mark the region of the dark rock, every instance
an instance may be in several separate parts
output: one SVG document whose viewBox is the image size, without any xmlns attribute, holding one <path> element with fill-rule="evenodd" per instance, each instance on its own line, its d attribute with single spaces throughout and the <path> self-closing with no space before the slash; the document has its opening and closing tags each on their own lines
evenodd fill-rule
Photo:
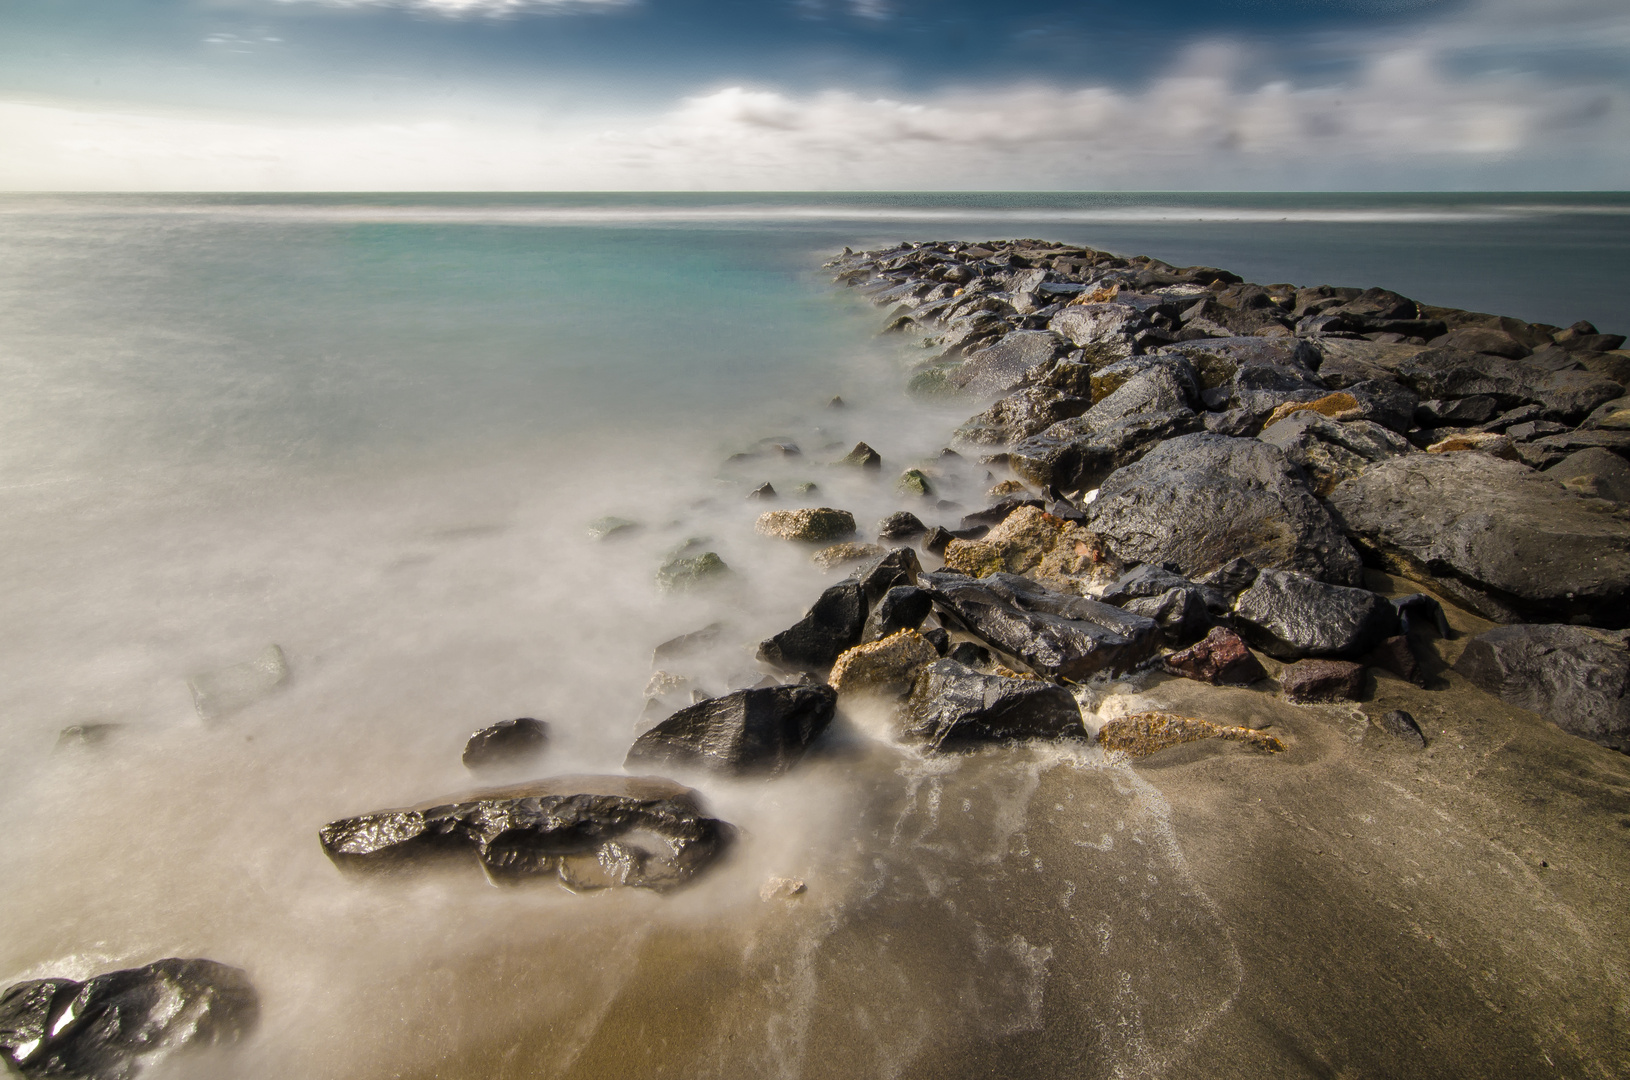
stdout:
<svg viewBox="0 0 1630 1080">
<path fill-rule="evenodd" d="M 1622 752 L 1630 752 L 1630 654 L 1622 640 L 1608 640 L 1580 626 L 1550 624 L 1499 627 L 1472 639 L 1454 666 L 1456 670 L 1476 685 L 1514 705 L 1539 713 L 1566 731 Z"/>
<path fill-rule="evenodd" d="M 962 530 L 983 526 L 987 527 L 1001 524 L 1015 511 L 1026 506 L 1044 509 L 1045 505 L 1042 500 L 1015 496 L 1011 496 L 1002 499 L 986 508 L 966 515 L 961 519 L 960 525 Z M 955 537 L 962 539 L 977 539 L 977 537 L 962 536 L 959 531 Z"/>
<path fill-rule="evenodd" d="M 924 549 L 930 553 L 941 557 L 951 541 L 959 538 L 950 531 L 940 526 L 935 526 L 926 533 L 923 542 Z"/>
<path fill-rule="evenodd" d="M 1415 593 L 1395 598 L 1391 600 L 1399 618 L 1400 633 L 1408 635 L 1418 628 L 1431 627 L 1440 638 L 1448 638 L 1450 630 L 1445 613 L 1439 601 L 1425 593 Z"/>
<path fill-rule="evenodd" d="M 1387 671 L 1410 683 L 1424 687 L 1426 680 L 1406 635 L 1401 633 L 1383 640 L 1364 660 L 1365 665 Z"/>
<path fill-rule="evenodd" d="M 1535 440 L 1524 448 L 1548 452 L 1556 457 L 1556 461 L 1549 463 L 1554 467 L 1562 458 L 1585 449 L 1596 448 L 1606 449 L 1630 460 L 1630 430 L 1602 429 L 1581 429 L 1563 434 L 1547 436 Z"/>
<path fill-rule="evenodd" d="M 939 656 L 944 657 L 951 651 L 951 644 L 948 632 L 942 628 L 935 627 L 931 629 L 918 631 L 932 645 Z"/>
<path fill-rule="evenodd" d="M 1311 659 L 1288 664 L 1281 672 L 1279 680 L 1286 699 L 1296 704 L 1356 700 L 1361 696 L 1364 668 L 1362 664 L 1339 660 Z"/>
<path fill-rule="evenodd" d="M 994 659 L 990 651 L 983 646 L 971 641 L 961 641 L 952 646 L 946 654 L 949 658 L 967 666 L 977 668 L 993 667 Z"/>
<path fill-rule="evenodd" d="M 1483 424 L 1493 418 L 1497 409 L 1496 399 L 1486 395 L 1475 395 L 1470 397 L 1448 400 L 1434 399 L 1420 402 L 1414 412 L 1414 420 L 1422 427 L 1462 426 Z"/>
<path fill-rule="evenodd" d="M 863 641 L 876 641 L 903 629 L 917 630 L 932 610 L 932 597 L 922 589 L 909 585 L 892 587 L 871 607 L 862 636 Z"/>
<path fill-rule="evenodd" d="M 1630 504 L 1630 462 L 1608 450 L 1596 447 L 1573 453 L 1546 471 L 1545 476 L 1558 480 L 1575 493 Z"/>
<path fill-rule="evenodd" d="M 1344 390 L 1358 401 L 1360 409 L 1359 419 L 1369 420 L 1401 434 L 1407 432 L 1414 424 L 1414 416 L 1418 399 L 1415 393 L 1402 385 L 1389 379 L 1382 379 L 1347 384 Z"/>
<path fill-rule="evenodd" d="M 688 656 L 712 648 L 719 643 L 725 628 L 723 623 L 714 622 L 699 630 L 671 638 L 657 645 L 653 651 L 653 666 L 660 666 L 663 662 Z"/>
<path fill-rule="evenodd" d="M 1539 404 L 1544 418 L 1574 424 L 1600 405 L 1622 395 L 1622 386 L 1586 371 L 1571 370 L 1547 371 L 1523 361 L 1449 348 L 1432 348 L 1399 365 L 1399 379 L 1426 399 L 1456 399 L 1477 396 L 1492 397 L 1502 409 L 1522 404 Z"/>
<path fill-rule="evenodd" d="M 843 651 L 860 643 L 867 607 L 865 592 L 859 580 L 847 580 L 825 590 L 803 618 L 791 627 L 762 642 L 758 651 L 758 658 L 786 670 L 824 671 L 829 668 Z"/>
<path fill-rule="evenodd" d="M 1266 672 L 1240 636 L 1231 630 L 1220 626 L 1212 628 L 1206 638 L 1185 650 L 1169 654 L 1162 663 L 1168 672 L 1214 685 L 1249 685 L 1266 677 Z"/>
<path fill-rule="evenodd" d="M 810 743 L 824 731 L 832 719 L 837 693 L 827 686 L 780 686 L 769 688 L 743 690 L 682 709 L 639 737 L 629 753 L 627 765 L 645 762 L 698 766 L 725 773 L 782 773 L 801 759 Z"/>
<path fill-rule="evenodd" d="M 1049 364 L 1068 348 L 1058 335 L 1046 330 L 1020 330 L 1009 333 L 989 347 L 969 353 L 966 362 L 949 376 L 952 384 L 974 395 L 989 396 L 1008 393 L 1022 385 L 1034 369 Z"/>
<path fill-rule="evenodd" d="M 1435 348 L 1454 348 L 1473 353 L 1487 354 L 1512 359 L 1520 359 L 1529 355 L 1533 351 L 1505 330 L 1491 327 L 1463 327 L 1449 332 L 1443 336 L 1430 340 L 1429 344 Z"/>
<path fill-rule="evenodd" d="M 1037 386 L 1021 390 L 1002 399 L 983 412 L 969 419 L 955 433 L 955 438 L 978 444 L 1005 444 L 1027 438 L 1062 420 L 1079 416 L 1091 407 L 1090 399 L 1071 396 L 1050 388 Z"/>
<path fill-rule="evenodd" d="M 1624 523 L 1603 510 L 1611 505 L 1575 498 L 1548 476 L 1484 453 L 1413 454 L 1377 463 L 1333 491 L 1328 504 L 1350 535 L 1393 571 L 1426 583 L 1495 621 L 1582 619 L 1613 628 L 1630 623 L 1630 554 Z"/>
<path fill-rule="evenodd" d="M 1477 430 L 1492 433 L 1500 433 L 1510 426 L 1542 418 L 1543 410 L 1539 405 L 1524 405 L 1504 412 L 1481 426 Z"/>
<path fill-rule="evenodd" d="M 1092 397 L 1092 381 L 1093 365 L 1066 357 L 1056 361 L 1035 376 L 1035 385 L 1051 388 L 1071 397 L 1086 398 L 1090 404 Z M 1072 352 L 1071 356 L 1079 355 Z"/>
<path fill-rule="evenodd" d="M 1380 727 L 1390 735 L 1411 744 L 1418 749 L 1425 749 L 1426 740 L 1417 723 L 1411 714 L 1402 710 L 1392 710 L 1382 715 L 1377 722 Z"/>
<path fill-rule="evenodd" d="M 722 852 L 734 834 L 730 825 L 703 815 L 697 793 L 667 780 L 647 777 L 577 776 L 486 790 L 446 801 L 378 812 L 332 822 L 318 832 L 324 851 L 337 866 L 346 871 L 392 871 L 473 854 L 491 881 L 507 884 L 530 878 L 553 877 L 574 890 L 621 885 L 663 889 L 683 883 Z"/>
<path fill-rule="evenodd" d="M 1226 606 L 1212 610 L 1226 611 L 1231 610 L 1234 599 L 1254 582 L 1259 572 L 1258 568 L 1247 559 L 1236 558 L 1199 578 L 1197 584 L 1215 592 L 1226 598 Z"/>
<path fill-rule="evenodd" d="M 914 550 L 908 547 L 900 547 L 859 566 L 851 573 L 850 579 L 861 584 L 864 601 L 868 607 L 877 604 L 885 594 L 897 587 L 915 585 L 921 570 L 920 563 Z"/>
<path fill-rule="evenodd" d="M 1053 591 L 1018 575 L 998 572 L 979 579 L 946 573 L 922 575 L 918 583 L 931 593 L 942 621 L 950 620 L 983 642 L 1042 675 L 1078 680 L 1099 671 L 1124 672 L 1136 666 L 1153 654 L 1159 642 L 1159 627 L 1152 619 L 1130 614 L 1103 603 Z"/>
<path fill-rule="evenodd" d="M 1367 382 L 1390 383 L 1396 379 L 1399 367 L 1408 360 L 1428 350 L 1422 345 L 1380 343 L 1361 340 L 1326 338 L 1315 343 L 1322 360 L 1315 365 L 1322 382 L 1333 389 L 1345 389 L 1356 384 Z"/>
<path fill-rule="evenodd" d="M 1141 460 L 1114 473 L 1103 484 L 1098 498 L 1086 508 L 1087 527 L 1101 535 L 1118 557 L 1128 562 L 1172 564 L 1190 580 L 1241 557 L 1257 566 L 1297 570 L 1332 582 L 1357 583 L 1363 571 L 1359 558 L 1281 450 L 1259 441 L 1196 433 L 1164 442 Z"/>
<path fill-rule="evenodd" d="M 1280 660 L 1308 656 L 1360 656 L 1397 631 L 1397 615 L 1389 601 L 1367 590 L 1329 584 L 1301 574 L 1274 570 L 1262 570 L 1250 588 L 1240 595 L 1234 609 L 1237 628 L 1245 640 Z"/>
<path fill-rule="evenodd" d="M 882 457 L 864 442 L 859 442 L 838 464 L 850 465 L 868 468 L 881 468 L 882 462 Z"/>
<path fill-rule="evenodd" d="M 12 985 L 0 997 L 0 1057 L 26 1077 L 71 1077 L 86 1080 L 126 1080 L 139 1070 L 146 1055 L 169 1050 L 235 1042 L 254 1027 L 259 1017 L 259 996 L 242 970 L 205 959 L 165 958 L 142 967 L 110 972 L 83 982 L 62 978 L 32 980 Z"/>
<path fill-rule="evenodd" d="M 1588 429 L 1615 430 L 1619 431 L 1630 430 L 1630 397 L 1622 397 L 1606 403 L 1594 410 L 1580 427 Z M 1630 354 L 1625 355 L 1630 359 Z"/>
<path fill-rule="evenodd" d="M 909 539 L 923 534 L 928 530 L 923 522 L 915 515 L 905 510 L 890 515 L 878 523 L 877 530 L 879 540 L 886 541 Z"/>
<path fill-rule="evenodd" d="M 1073 736 L 1084 734 L 1079 707 L 1067 689 L 1042 681 L 982 674 L 952 659 L 942 659 L 922 668 L 904 712 L 904 735 L 937 749 L 947 745 L 975 741 Z"/>
<path fill-rule="evenodd" d="M 1192 589 L 1197 587 L 1181 575 L 1154 564 L 1142 564 L 1125 573 L 1102 592 L 1098 597 L 1100 601 L 1119 607 L 1134 598 L 1157 597 L 1172 589 Z"/>
<path fill-rule="evenodd" d="M 1123 611 L 1152 619 L 1158 624 L 1168 645 L 1179 646 L 1193 641 L 1207 631 L 1211 624 L 1207 605 L 1198 589 L 1191 587 L 1174 587 L 1157 596 L 1133 598 L 1121 605 Z"/>
<path fill-rule="evenodd" d="M 746 498 L 749 500 L 772 500 L 777 498 L 777 494 L 771 483 L 767 482 L 747 494 Z"/>
<path fill-rule="evenodd" d="M 1054 517 L 1064 521 L 1077 523 L 1084 522 L 1085 518 L 1084 512 L 1071 503 L 1063 499 L 1058 499 L 1047 507 L 1047 513 Z"/>
<path fill-rule="evenodd" d="M 533 757 L 543 750 L 548 740 L 548 724 L 533 718 L 522 718 L 501 721 L 472 733 L 462 754 L 463 765 L 473 770 L 498 767 Z"/>
<path fill-rule="evenodd" d="M 1310 410 L 1297 411 L 1265 429 L 1258 437 L 1262 441 L 1281 448 L 1288 460 L 1303 470 L 1315 495 L 1326 496 L 1341 482 L 1358 474 L 1372 462 L 1408 452 L 1410 447 L 1406 439 L 1377 424 L 1365 421 L 1337 422 Z"/>
</svg>

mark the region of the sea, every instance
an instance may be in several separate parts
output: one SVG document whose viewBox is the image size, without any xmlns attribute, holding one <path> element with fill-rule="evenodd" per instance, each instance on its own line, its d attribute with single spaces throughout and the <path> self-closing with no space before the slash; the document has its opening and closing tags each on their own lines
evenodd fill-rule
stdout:
<svg viewBox="0 0 1630 1080">
<path fill-rule="evenodd" d="M 1611 332 L 1630 331 L 1630 196 L 1623 194 L 740 194 L 0 195 L 0 977 L 0 985 L 47 975 L 85 976 L 169 956 L 203 956 L 246 969 L 262 995 L 262 1022 L 243 1046 L 154 1062 L 149 1077 L 313 1078 L 1111 1076 L 1158 1070 L 1231 1001 L 1240 966 L 1217 908 L 1188 871 L 1158 783 L 1080 742 L 932 757 L 894 740 L 886 715 L 846 714 L 804 765 L 775 780 L 684 776 L 742 835 L 729 860 L 675 894 L 493 887 L 476 870 L 361 881 L 338 873 L 316 841 L 325 821 L 479 787 L 459 756 L 472 730 L 518 716 L 546 719 L 552 736 L 544 756 L 497 779 L 621 771 L 630 741 L 654 720 L 645 698 L 657 643 L 717 622 L 723 645 L 683 676 L 709 696 L 760 678 L 753 643 L 791 623 L 832 582 L 804 547 L 753 533 L 764 508 L 822 504 L 852 510 L 863 531 L 899 508 L 953 527 L 1004 474 L 970 459 L 934 473 L 931 497 L 897 493 L 895 475 L 938 456 L 952 429 L 984 403 L 923 403 L 902 390 L 922 345 L 880 332 L 883 314 L 820 269 L 834 254 L 916 240 L 1036 237 L 1225 268 L 1256 282 L 1387 287 L 1421 301 Z M 226 716 L 201 716 L 187 679 L 261 656 L 273 644 L 287 660 L 287 683 Z M 656 571 L 673 554 L 706 550 L 730 568 L 705 588 L 664 592 Z M 1085 907 L 1074 898 L 1105 874 L 1127 883 L 1124 907 Z M 832 464 L 862 440 L 885 459 L 875 474 Z M 773 877 L 803 882 L 798 896 L 760 898 Z M 590 525 L 610 516 L 632 524 L 601 538 Z"/>
</svg>

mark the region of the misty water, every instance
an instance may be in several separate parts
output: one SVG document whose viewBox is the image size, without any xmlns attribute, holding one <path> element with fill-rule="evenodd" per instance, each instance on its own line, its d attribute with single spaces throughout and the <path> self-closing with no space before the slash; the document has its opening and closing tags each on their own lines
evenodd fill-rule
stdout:
<svg viewBox="0 0 1630 1080">
<path fill-rule="evenodd" d="M 546 718 L 553 740 L 540 764 L 495 778 L 618 771 L 641 721 L 654 644 L 719 621 L 727 644 L 689 672 L 712 694 L 759 678 L 752 644 L 791 623 L 829 583 L 803 548 L 753 535 L 752 487 L 771 481 L 787 505 L 837 505 L 868 527 L 901 507 L 946 524 L 985 504 L 986 468 L 948 469 L 927 503 L 894 493 L 898 470 L 934 456 L 975 405 L 931 406 L 903 395 L 904 374 L 922 351 L 876 333 L 881 313 L 830 285 L 818 265 L 840 249 L 911 239 L 1035 236 L 1231 269 L 1254 281 L 1386 286 L 1422 301 L 1623 332 L 1630 324 L 1630 199 L 1601 196 L 851 196 L 17 198 L 0 199 L 0 814 L 0 985 L 49 974 L 81 977 L 166 956 L 205 956 L 248 970 L 264 1001 L 260 1029 L 228 1059 L 180 1055 L 151 1069 L 155 1077 L 889 1076 L 1022 1065 L 1036 1075 L 1108 1075 L 1157 1067 L 1204 1031 L 1239 986 L 1240 961 L 1223 918 L 1190 874 L 1158 787 L 1082 742 L 933 757 L 893 743 L 881 716 L 846 715 L 802 767 L 773 782 L 679 775 L 743 833 L 730 859 L 674 895 L 491 887 L 478 871 L 364 881 L 340 875 L 316 843 L 324 821 L 478 787 L 458 756 L 471 730 L 513 716 Z M 202 722 L 184 681 L 277 644 L 292 672 L 287 686 L 229 717 Z M 724 558 L 729 580 L 688 594 L 659 591 L 655 569 L 688 540 Z M 880 476 L 830 465 L 861 439 L 884 455 Z M 761 901 L 760 885 L 778 875 L 808 883 L 796 901 Z M 99 743 L 58 745 L 59 730 L 113 724 Z M 797 444 L 800 454 L 724 462 L 767 441 Z M 1115 900 L 1076 901 L 1087 880 L 1123 882 Z M 612 514 L 640 527 L 599 541 L 587 525 Z"/>
</svg>

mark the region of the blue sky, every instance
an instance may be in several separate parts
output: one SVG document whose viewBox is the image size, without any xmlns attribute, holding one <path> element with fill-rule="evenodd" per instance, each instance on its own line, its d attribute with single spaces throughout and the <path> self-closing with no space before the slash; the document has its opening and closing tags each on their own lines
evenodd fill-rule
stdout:
<svg viewBox="0 0 1630 1080">
<path fill-rule="evenodd" d="M 1630 1 L 1610 0 L 1246 0 L 981 4 L 949 0 L 0 0 L 0 187 L 12 189 L 827 189 L 1626 188 L 1630 167 Z"/>
</svg>

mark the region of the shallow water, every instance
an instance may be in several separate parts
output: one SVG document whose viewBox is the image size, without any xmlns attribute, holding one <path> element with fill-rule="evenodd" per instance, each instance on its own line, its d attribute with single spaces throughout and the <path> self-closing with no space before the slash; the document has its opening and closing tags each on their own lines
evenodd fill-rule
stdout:
<svg viewBox="0 0 1630 1080">
<path fill-rule="evenodd" d="M 879 313 L 828 286 L 817 265 L 837 249 L 909 237 L 1037 235 L 1233 269 L 1253 280 L 1382 284 L 1423 300 L 1613 330 L 1630 326 L 1630 202 L 1621 197 L 602 197 L 4 198 L 0 211 L 0 810 L 12 827 L 0 852 L 0 983 L 199 955 L 248 968 L 266 1001 L 263 1027 L 232 1059 L 174 1058 L 152 1076 L 886 1076 L 1028 1068 L 1033 1075 L 1135 1075 L 1176 1059 L 1236 998 L 1245 969 L 1227 921 L 1191 869 L 1158 786 L 1081 744 L 926 759 L 888 741 L 878 717 L 848 716 L 808 765 L 773 783 L 693 778 L 716 813 L 746 829 L 732 861 L 672 897 L 490 888 L 477 872 L 365 883 L 339 877 L 316 844 L 315 829 L 334 817 L 420 801 L 473 786 L 458 754 L 471 729 L 508 716 L 539 715 L 554 725 L 543 773 L 616 771 L 638 726 L 654 643 L 719 620 L 731 644 L 696 672 L 710 693 L 757 677 L 750 644 L 791 622 L 828 582 L 802 549 L 754 536 L 748 490 L 768 479 L 793 504 L 844 506 L 866 526 L 903 505 L 891 477 L 935 452 L 971 407 L 927 408 L 900 393 L 909 347 L 874 335 Z M 275 641 L 289 658 L 290 685 L 233 716 L 205 725 L 188 699 L 187 675 L 249 659 Z M 695 537 L 733 568 L 729 582 L 694 594 L 661 594 L 653 579 L 664 554 Z M 918 509 L 932 523 L 984 505 L 983 468 L 935 476 L 956 509 Z M 828 465 L 863 438 L 887 459 L 880 478 Z M 721 464 L 764 438 L 791 439 L 800 456 Z M 758 899 L 768 876 L 801 877 L 810 889 L 791 904 Z M 102 744 L 56 747 L 63 726 L 117 723 Z M 628 536 L 592 541 L 586 523 L 609 513 L 641 522 Z"/>
</svg>

